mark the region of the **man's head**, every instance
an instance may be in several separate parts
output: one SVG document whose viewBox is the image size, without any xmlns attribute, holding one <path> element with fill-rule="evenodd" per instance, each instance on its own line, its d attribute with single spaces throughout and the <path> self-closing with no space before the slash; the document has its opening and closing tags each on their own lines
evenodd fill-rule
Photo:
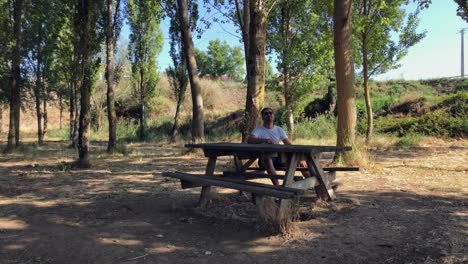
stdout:
<svg viewBox="0 0 468 264">
<path fill-rule="evenodd" d="M 261 110 L 262 119 L 264 123 L 269 123 L 274 121 L 274 113 L 272 109 L 267 107 Z"/>
</svg>

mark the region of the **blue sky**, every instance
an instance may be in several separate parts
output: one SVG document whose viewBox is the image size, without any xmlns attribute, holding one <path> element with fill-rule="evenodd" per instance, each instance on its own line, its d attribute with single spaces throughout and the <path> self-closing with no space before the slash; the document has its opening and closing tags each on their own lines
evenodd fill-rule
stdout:
<svg viewBox="0 0 468 264">
<path fill-rule="evenodd" d="M 407 56 L 400 61 L 401 67 L 397 69 L 375 77 L 373 78 L 378 80 L 401 79 L 412 80 L 459 76 L 461 73 L 461 34 L 458 32 L 463 28 L 467 28 L 465 32 L 465 48 L 468 40 L 468 24 L 456 15 L 457 4 L 452 0 L 432 0 L 431 6 L 427 9 L 422 10 L 420 14 L 420 23 L 418 29 L 420 31 L 427 30 L 426 37 L 416 45 L 410 48 Z M 218 39 L 225 40 L 232 46 L 243 46 L 239 41 L 240 37 L 233 25 L 227 24 L 213 24 L 211 28 L 205 31 L 201 39 L 199 39 L 193 36 L 194 46 L 205 51 L 210 40 Z M 162 22 L 161 27 L 165 36 L 164 48 L 158 59 L 158 68 L 162 71 L 170 64 L 169 50 L 169 41 L 167 37 L 167 31 L 170 23 L 166 20 Z M 208 18 L 214 14 L 208 14 L 200 8 L 200 17 Z M 413 11 L 415 5 L 410 5 L 408 10 Z M 468 57 L 468 50 L 465 50 L 465 58 Z M 465 74 L 468 74 L 468 70 L 465 65 Z M 129 29 L 124 29 L 124 35 Z"/>
</svg>

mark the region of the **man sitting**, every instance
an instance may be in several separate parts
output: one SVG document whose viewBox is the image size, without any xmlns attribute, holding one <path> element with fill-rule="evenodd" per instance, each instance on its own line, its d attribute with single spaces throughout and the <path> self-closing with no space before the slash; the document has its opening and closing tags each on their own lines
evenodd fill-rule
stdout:
<svg viewBox="0 0 468 264">
<path fill-rule="evenodd" d="M 287 145 L 292 145 L 285 132 L 281 127 L 274 125 L 274 111 L 270 108 L 265 108 L 261 111 L 261 115 L 263 122 L 263 124 L 255 128 L 247 138 L 247 143 L 252 144 L 278 144 L 282 142 Z M 260 158 L 260 166 L 266 169 L 269 174 L 277 174 L 275 167 L 283 167 L 286 165 L 281 161 L 280 157 L 271 157 L 269 158 Z M 307 167 L 306 162 L 302 160 L 298 162 L 298 167 Z M 271 179 L 275 186 L 279 186 L 279 183 L 277 179 Z M 301 171 L 304 177 L 309 177 L 309 173 L 306 171 Z"/>
</svg>

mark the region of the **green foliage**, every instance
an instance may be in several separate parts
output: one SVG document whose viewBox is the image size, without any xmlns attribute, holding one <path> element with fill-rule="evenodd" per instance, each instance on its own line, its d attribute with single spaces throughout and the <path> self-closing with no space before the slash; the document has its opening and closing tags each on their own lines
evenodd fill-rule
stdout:
<svg viewBox="0 0 468 264">
<path fill-rule="evenodd" d="M 244 59 L 241 48 L 237 46 L 232 47 L 225 41 L 221 42 L 220 40 L 210 40 L 206 53 L 195 48 L 195 53 L 197 61 L 198 70 L 201 76 L 205 76 L 208 75 L 213 78 L 217 78 L 222 75 L 226 75 L 236 80 L 242 80 L 245 74 L 244 65 Z"/>
<path fill-rule="evenodd" d="M 433 107 L 432 106 L 433 111 L 426 114 L 420 117 L 413 117 L 409 116 L 401 118 L 396 118 L 389 116 L 376 119 L 374 124 L 376 132 L 385 133 L 391 133 L 399 136 L 403 136 L 411 133 L 432 136 L 461 137 L 466 137 L 468 134 L 468 120 L 467 116 L 468 110 L 468 93 L 460 92 L 456 94 L 446 96 L 442 101 Z M 362 132 L 365 127 L 364 121 L 358 124 L 358 131 Z"/>
<path fill-rule="evenodd" d="M 320 115 L 310 120 L 305 120 L 301 122 L 298 122 L 295 128 L 294 135 L 297 138 L 319 138 L 317 139 L 326 138 L 331 138 L 336 137 L 336 119 L 334 115 L 329 113 L 327 114 Z"/>
<path fill-rule="evenodd" d="M 411 133 L 409 133 L 398 139 L 398 140 L 396 143 L 396 145 L 400 147 L 400 148 L 407 149 L 418 146 L 418 144 L 422 141 L 423 137 L 422 135 Z"/>
<path fill-rule="evenodd" d="M 453 92 L 458 92 L 462 91 L 464 92 L 468 92 L 468 79 L 464 79 L 462 83 L 460 84 L 455 85 L 454 89 L 453 87 Z"/>
</svg>

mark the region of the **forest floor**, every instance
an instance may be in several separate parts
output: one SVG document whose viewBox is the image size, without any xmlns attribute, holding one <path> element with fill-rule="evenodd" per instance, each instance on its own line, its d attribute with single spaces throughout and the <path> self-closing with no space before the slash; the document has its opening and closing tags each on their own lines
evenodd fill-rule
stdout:
<svg viewBox="0 0 468 264">
<path fill-rule="evenodd" d="M 248 197 L 234 192 L 220 191 L 216 199 L 204 210 L 195 208 L 200 188 L 181 190 L 178 181 L 161 177 L 163 171 L 203 172 L 207 160 L 200 154 L 184 154 L 184 149 L 177 146 L 163 146 L 150 143 L 129 144 L 126 155 L 119 154 L 109 155 L 105 152 L 106 143 L 93 143 L 91 151 L 93 165 L 91 169 L 73 169 L 70 164 L 76 157 L 76 152 L 66 147 L 66 142 L 49 141 L 42 147 L 26 142 L 17 153 L 0 155 L 0 263 L 236 263 L 468 263 L 468 142 L 464 140 L 447 141 L 434 139 L 425 143 L 420 147 L 408 149 L 378 148 L 371 151 L 371 162 L 361 172 L 342 172 L 337 174 L 338 188 L 336 202 L 315 202 L 312 198 L 301 203 L 299 220 L 295 222 L 297 231 L 287 236 L 268 233 L 259 228 L 255 208 Z M 229 160 L 221 160 L 219 166 L 229 166 Z"/>
</svg>

